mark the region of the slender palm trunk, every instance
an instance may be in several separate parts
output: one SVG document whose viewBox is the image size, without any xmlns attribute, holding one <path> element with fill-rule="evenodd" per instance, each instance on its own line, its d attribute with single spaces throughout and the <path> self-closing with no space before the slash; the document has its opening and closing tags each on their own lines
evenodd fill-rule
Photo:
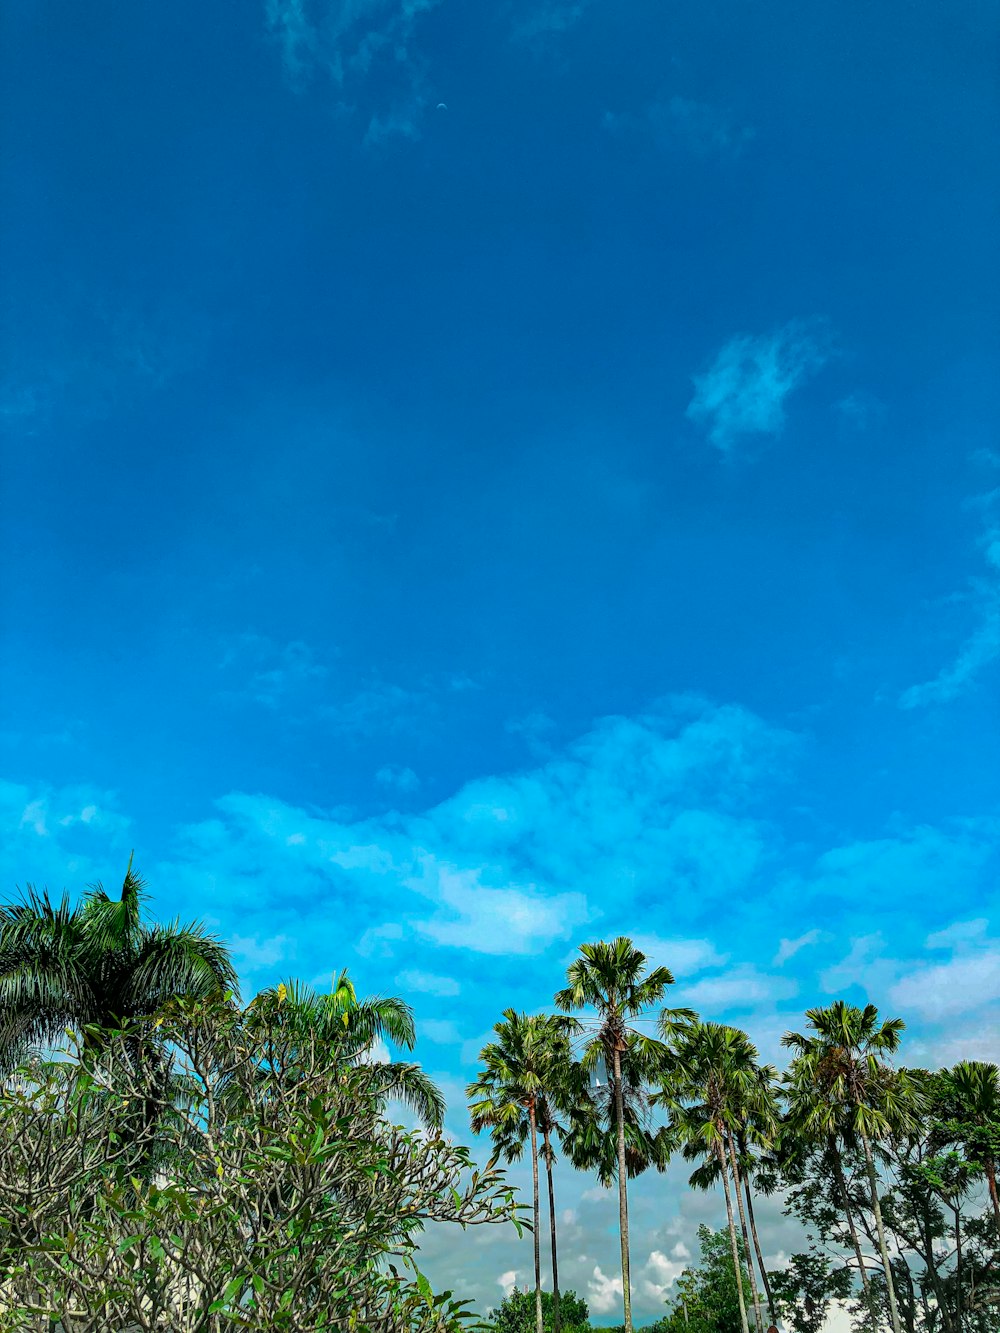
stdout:
<svg viewBox="0 0 1000 1333">
<path fill-rule="evenodd" d="M 633 1333 L 631 1306 L 628 1217 L 627 1208 L 627 1178 L 625 1148 L 624 1103 L 620 1051 L 616 1048 L 613 1053 L 613 1071 L 615 1083 L 615 1105 L 617 1142 L 621 1257 L 623 1285 L 624 1333 Z"/>
<path fill-rule="evenodd" d="M 747 1257 L 747 1269 L 750 1282 L 756 1328 L 758 1333 L 764 1333 L 764 1326 L 759 1295 L 750 1247 L 750 1240 L 741 1189 L 741 1179 L 732 1136 L 728 1131 L 726 1136 L 734 1187 L 737 1203 L 742 1236 Z"/>
<path fill-rule="evenodd" d="M 749 1327 L 743 1288 L 740 1257 L 734 1218 L 727 1165 L 721 1139 L 716 1139 L 717 1158 L 724 1188 L 728 1222 L 740 1313 L 742 1333 L 749 1333 Z"/>
<path fill-rule="evenodd" d="M 557 1256 L 556 1220 L 552 1165 L 552 1153 L 548 1128 L 543 1131 L 544 1152 L 547 1174 L 551 1245 L 553 1292 L 553 1333 L 561 1333 L 561 1319 Z"/>
<path fill-rule="evenodd" d="M 872 1307 L 872 1297 L 867 1268 L 853 1216 L 841 1159 L 836 1143 L 831 1142 L 831 1153 L 834 1165 L 838 1189 L 841 1196 L 842 1204 L 857 1259 L 865 1300 L 866 1307 L 874 1314 Z"/>
<path fill-rule="evenodd" d="M 536 1333 L 543 1333 L 543 1318 L 541 1294 L 540 1227 L 540 1200 L 535 1102 L 532 1098 L 528 1108 L 530 1128 L 532 1165 L 533 1193 L 533 1234 L 534 1256 Z"/>
<path fill-rule="evenodd" d="M 963 1288 L 962 1235 L 961 1228 L 960 1211 L 958 1207 L 952 1207 L 955 1223 L 956 1257 L 956 1305 L 957 1327 L 960 1333 L 963 1327 Z"/>
<path fill-rule="evenodd" d="M 761 1249 L 754 1213 L 752 1193 L 748 1176 L 744 1178 L 744 1185 L 749 1223 L 755 1252 L 761 1276 L 765 1290 L 771 1324 L 776 1326 L 777 1320 L 773 1296 Z"/>
<path fill-rule="evenodd" d="M 986 1172 L 997 1232 L 997 1239 L 1000 1244 L 1000 1198 L 998 1192 L 995 1163 L 991 1157 L 986 1159 Z"/>
<path fill-rule="evenodd" d="M 873 1156 L 867 1135 L 861 1134 L 865 1157 L 873 1211 L 875 1219 L 880 1251 L 887 1287 L 890 1315 L 893 1333 L 901 1333 L 901 1326 L 892 1271 L 887 1248 L 880 1204 L 878 1194 L 878 1185 Z"/>
</svg>

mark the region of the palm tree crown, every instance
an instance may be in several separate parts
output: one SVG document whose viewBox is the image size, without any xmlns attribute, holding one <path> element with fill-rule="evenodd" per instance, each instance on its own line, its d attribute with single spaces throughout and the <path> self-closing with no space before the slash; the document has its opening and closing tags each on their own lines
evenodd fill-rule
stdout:
<svg viewBox="0 0 1000 1333">
<path fill-rule="evenodd" d="M 111 1029 L 152 1013 L 173 997 L 206 998 L 218 992 L 237 991 L 236 974 L 224 945 L 198 923 L 148 925 L 143 920 L 148 894 L 130 859 L 119 899 L 111 899 L 100 884 L 89 888 L 74 907 L 65 893 L 58 902 L 29 886 L 19 901 L 0 906 L 0 1011 L 5 1015 L 0 1033 L 0 1056 L 8 1065 L 29 1046 L 55 1042 L 66 1029 Z"/>
<path fill-rule="evenodd" d="M 330 993 L 319 993 L 294 979 L 261 992 L 250 1005 L 250 1012 L 266 1009 L 271 1023 L 279 1014 L 284 1030 L 302 1034 L 303 1049 L 321 1051 L 324 1059 L 346 1065 L 366 1065 L 373 1083 L 385 1098 L 399 1100 L 416 1114 L 425 1127 L 438 1129 L 443 1121 L 445 1106 L 441 1092 L 417 1063 L 379 1058 L 378 1045 L 390 1044 L 410 1052 L 417 1036 L 411 1007 L 399 997 L 379 996 L 360 999 L 346 969 L 334 977 Z"/>
</svg>

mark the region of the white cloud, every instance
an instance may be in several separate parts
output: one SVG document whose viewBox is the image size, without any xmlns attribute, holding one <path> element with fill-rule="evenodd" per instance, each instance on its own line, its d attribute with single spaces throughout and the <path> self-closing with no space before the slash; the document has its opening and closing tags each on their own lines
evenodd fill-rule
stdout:
<svg viewBox="0 0 1000 1333">
<path fill-rule="evenodd" d="M 389 106 L 369 113 L 363 142 L 378 146 L 393 138 L 420 138 L 420 121 L 431 95 L 425 90 L 426 63 L 414 45 L 415 28 L 421 16 L 436 7 L 440 0 L 266 0 L 266 27 L 280 50 L 285 77 L 292 88 L 300 92 L 319 74 L 329 80 L 344 112 L 353 112 L 362 95 L 362 87 L 377 70 L 379 86 L 389 88 Z"/>
<path fill-rule="evenodd" d="M 860 985 L 870 996 L 884 990 L 894 976 L 896 968 L 895 961 L 885 956 L 885 943 L 880 932 L 875 932 L 853 939 L 849 952 L 837 963 L 824 969 L 819 976 L 820 986 L 831 995 L 855 985 Z"/>
<path fill-rule="evenodd" d="M 939 1021 L 978 1009 L 1000 998 L 1000 948 L 992 945 L 979 954 L 957 957 L 948 962 L 920 968 L 899 980 L 890 990 L 890 999 L 897 1008 L 932 1021 Z"/>
<path fill-rule="evenodd" d="M 419 1025 L 418 1035 L 436 1044 L 445 1045 L 459 1045 L 462 1041 L 462 1037 L 455 1023 L 451 1020 L 429 1019 L 423 1019 Z"/>
<path fill-rule="evenodd" d="M 927 936 L 926 947 L 930 949 L 950 949 L 958 945 L 981 941 L 985 935 L 989 924 L 985 918 L 977 918 L 969 921 L 957 922 Z"/>
<path fill-rule="evenodd" d="M 777 951 L 772 961 L 774 966 L 781 966 L 792 958 L 804 948 L 817 944 L 823 937 L 823 933 L 814 927 L 795 939 L 782 938 Z"/>
<path fill-rule="evenodd" d="M 396 979 L 398 985 L 405 991 L 414 991 L 444 998 L 457 996 L 462 988 L 455 978 L 435 974 L 415 969 L 409 969 L 400 973 Z"/>
<path fill-rule="evenodd" d="M 229 640 L 225 645 L 218 669 L 229 682 L 221 696 L 232 703 L 254 703 L 271 710 L 299 701 L 305 695 L 323 687 L 328 675 L 327 667 L 316 661 L 312 649 L 302 641 L 296 640 L 280 646 L 267 637 L 253 633 L 246 633 Z"/>
<path fill-rule="evenodd" d="M 508 1270 L 500 1275 L 496 1280 L 502 1291 L 504 1298 L 508 1297 L 514 1289 L 517 1284 L 517 1274 L 516 1270 Z"/>
<path fill-rule="evenodd" d="M 670 1288 L 689 1264 L 692 1255 L 683 1241 L 678 1241 L 668 1255 L 659 1250 L 652 1250 L 638 1274 L 638 1285 L 640 1293 L 649 1300 L 660 1303 L 665 1300 Z"/>
<path fill-rule="evenodd" d="M 730 1010 L 742 1010 L 791 998 L 798 994 L 798 983 L 790 978 L 760 972 L 754 965 L 744 964 L 727 973 L 702 979 L 684 990 L 682 1003 L 706 1011 L 713 1017 Z"/>
<path fill-rule="evenodd" d="M 728 960 L 728 955 L 720 954 L 709 939 L 666 938 L 639 932 L 630 934 L 635 946 L 647 956 L 650 967 L 667 966 L 674 975 L 675 982 L 679 982 L 699 972 L 724 965 Z"/>
<path fill-rule="evenodd" d="M 415 792 L 420 786 L 420 780 L 411 768 L 395 765 L 385 765 L 376 772 L 375 778 L 378 783 L 391 791 L 395 791 L 401 794 L 409 794 Z"/>
<path fill-rule="evenodd" d="M 530 45 L 541 45 L 568 31 L 578 23 L 591 4 L 593 0 L 532 0 L 529 13 L 515 24 L 511 35 L 513 40 L 520 41 Z"/>
<path fill-rule="evenodd" d="M 738 335 L 726 341 L 707 370 L 694 377 L 695 393 L 687 409 L 688 418 L 706 429 L 710 442 L 724 454 L 730 454 L 745 435 L 778 435 L 785 424 L 785 402 L 790 393 L 818 372 L 831 357 L 830 338 L 825 325 L 818 321 L 793 321 L 769 335 Z"/>
<path fill-rule="evenodd" d="M 642 114 L 606 112 L 603 117 L 603 128 L 613 133 L 637 134 L 649 138 L 663 151 L 686 153 L 698 157 L 735 157 L 757 136 L 753 127 L 738 125 L 725 109 L 706 102 L 676 95 L 651 102 Z"/>
<path fill-rule="evenodd" d="M 619 1307 L 623 1298 L 623 1282 L 621 1276 L 609 1276 L 604 1273 L 599 1265 L 594 1265 L 593 1274 L 588 1280 L 587 1300 L 592 1313 L 606 1314 Z"/>
<path fill-rule="evenodd" d="M 907 688 L 899 697 L 899 707 L 908 710 L 925 706 L 952 702 L 972 687 L 983 672 L 1000 661 L 1000 522 L 997 518 L 997 509 L 1000 504 L 1000 489 L 974 498 L 973 505 L 986 513 L 986 521 L 978 542 L 986 567 L 985 574 L 971 580 L 961 600 L 973 607 L 976 622 L 952 661 L 930 680 Z"/>
</svg>

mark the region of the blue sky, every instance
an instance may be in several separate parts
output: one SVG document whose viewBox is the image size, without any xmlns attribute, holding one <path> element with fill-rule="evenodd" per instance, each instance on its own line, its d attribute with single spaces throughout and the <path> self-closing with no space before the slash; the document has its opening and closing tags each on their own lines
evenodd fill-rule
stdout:
<svg viewBox="0 0 1000 1333">
<path fill-rule="evenodd" d="M 629 932 L 677 974 L 676 1000 L 747 1025 L 768 1055 L 805 1007 L 844 994 L 906 1017 L 913 1061 L 1000 1054 L 1000 769 L 1000 474 L 997 310 L 996 9 L 978 0 L 881 6 L 521 0 L 481 7 L 450 0 L 301 0 L 136 7 L 9 1 L 2 58 L 2 316 L 2 883 L 67 888 L 118 880 L 133 846 L 164 916 L 201 914 L 233 941 L 247 989 L 293 973 L 318 982 L 346 964 L 364 990 L 403 992 L 417 1008 L 421 1057 L 452 1096 L 451 1127 L 465 1134 L 460 1090 L 501 1007 L 546 1005 L 579 941 Z M 639 1314 L 651 1316 L 712 1200 L 688 1197 L 678 1172 L 635 1191 Z M 567 1178 L 567 1281 L 612 1317 L 614 1252 L 608 1199 Z M 432 1237 L 427 1266 L 488 1305 L 531 1261 L 528 1247 L 490 1233 L 459 1252 Z"/>
</svg>

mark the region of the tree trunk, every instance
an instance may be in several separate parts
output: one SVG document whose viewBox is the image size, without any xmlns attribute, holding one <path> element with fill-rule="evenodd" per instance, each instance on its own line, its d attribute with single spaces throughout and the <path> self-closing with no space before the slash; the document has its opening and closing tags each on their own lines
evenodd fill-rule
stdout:
<svg viewBox="0 0 1000 1333">
<path fill-rule="evenodd" d="M 1000 1244 L 1000 1199 L 998 1193 L 995 1164 L 992 1158 L 986 1158 L 986 1171 L 997 1231 L 997 1243 Z"/>
<path fill-rule="evenodd" d="M 724 1189 L 731 1246 L 739 1304 L 742 1333 L 749 1333 L 749 1328 L 744 1295 L 741 1270 L 741 1263 L 734 1219 L 728 1172 L 721 1139 L 717 1139 L 716 1144 L 717 1157 Z"/>
<path fill-rule="evenodd" d="M 742 1235 L 748 1262 L 748 1269 L 757 1333 L 764 1333 L 764 1328 L 759 1295 L 750 1245 L 750 1241 L 743 1201 L 740 1175 L 732 1135 L 727 1132 L 726 1136 Z"/>
<path fill-rule="evenodd" d="M 531 1141 L 533 1192 L 533 1232 L 534 1254 L 536 1333 L 544 1333 L 541 1293 L 540 1230 L 540 1198 L 535 1104 L 533 1099 L 528 1105 Z"/>
<path fill-rule="evenodd" d="M 745 1191 L 749 1224 L 753 1240 L 754 1248 L 766 1295 L 771 1325 L 777 1326 L 777 1320 L 773 1296 L 760 1245 L 753 1206 L 752 1193 L 748 1177 L 744 1177 L 744 1187 Z"/>
<path fill-rule="evenodd" d="M 956 1255 L 956 1271 L 955 1275 L 956 1289 L 956 1302 L 957 1328 L 960 1333 L 963 1327 L 963 1291 L 962 1287 L 963 1277 L 962 1248 L 962 1240 L 960 1210 L 956 1205 L 952 1207 L 955 1223 Z"/>
<path fill-rule="evenodd" d="M 831 1149 L 838 1186 L 841 1196 L 845 1216 L 851 1236 L 857 1260 L 867 1308 L 873 1315 L 871 1289 L 865 1261 L 853 1216 L 840 1154 L 835 1143 L 831 1143 Z"/>
<path fill-rule="evenodd" d="M 614 1098 L 616 1119 L 621 1253 L 624 1315 L 624 1333 L 633 1333 L 631 1310 L 628 1218 L 627 1207 L 627 1176 L 625 1146 L 624 1105 L 620 1053 L 616 1047 L 613 1053 L 613 1072 L 615 1084 Z"/>
<path fill-rule="evenodd" d="M 543 1131 L 544 1149 L 547 1173 L 551 1242 L 553 1291 L 553 1333 L 561 1333 L 560 1295 L 559 1290 L 557 1256 L 556 1220 L 552 1166 L 552 1155 L 548 1127 Z"/>
<path fill-rule="evenodd" d="M 887 1287 L 890 1315 L 893 1333 L 902 1333 L 897 1303 L 895 1287 L 887 1248 L 880 1204 L 878 1194 L 878 1185 L 873 1156 L 867 1135 L 862 1133 L 861 1137 L 865 1155 L 867 1171 L 880 1251 Z"/>
</svg>

